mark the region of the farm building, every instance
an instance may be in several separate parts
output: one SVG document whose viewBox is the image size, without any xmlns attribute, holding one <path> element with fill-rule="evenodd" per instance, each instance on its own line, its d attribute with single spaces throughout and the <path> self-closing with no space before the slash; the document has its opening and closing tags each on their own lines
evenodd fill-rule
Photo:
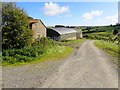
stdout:
<svg viewBox="0 0 120 90">
<path fill-rule="evenodd" d="M 82 31 L 83 30 L 75 29 L 77 31 L 76 34 L 76 38 L 78 39 L 83 38 Z"/>
<path fill-rule="evenodd" d="M 54 40 L 73 40 L 78 39 L 76 38 L 80 35 L 77 36 L 77 31 L 73 28 L 57 27 L 55 28 L 47 29 L 47 37 L 48 37 Z"/>
<path fill-rule="evenodd" d="M 46 37 L 46 27 L 42 21 L 37 19 L 31 19 L 33 20 L 29 20 L 29 25 L 30 27 L 33 31 L 33 36 L 35 39 L 39 37 L 39 36 L 42 37 Z"/>
</svg>

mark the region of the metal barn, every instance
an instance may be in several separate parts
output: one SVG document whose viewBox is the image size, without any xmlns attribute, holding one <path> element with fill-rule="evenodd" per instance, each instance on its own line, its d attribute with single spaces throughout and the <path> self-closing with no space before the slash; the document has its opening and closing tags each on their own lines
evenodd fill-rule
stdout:
<svg viewBox="0 0 120 90">
<path fill-rule="evenodd" d="M 77 31 L 76 30 L 72 28 L 58 27 L 56 28 L 47 29 L 47 37 L 48 37 L 54 40 L 75 40 L 76 39 L 76 35 Z"/>
</svg>

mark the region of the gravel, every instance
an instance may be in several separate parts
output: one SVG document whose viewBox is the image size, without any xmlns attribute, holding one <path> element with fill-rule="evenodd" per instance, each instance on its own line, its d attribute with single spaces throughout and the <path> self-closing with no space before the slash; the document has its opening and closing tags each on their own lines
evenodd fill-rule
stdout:
<svg viewBox="0 0 120 90">
<path fill-rule="evenodd" d="M 110 62 L 109 57 L 108 57 L 102 52 L 94 46 L 92 41 L 85 41 L 79 49 L 79 47 L 81 44 L 68 45 L 70 46 L 74 48 L 75 48 L 75 50 L 72 54 L 65 58 L 60 60 L 50 60 L 48 61 L 35 64 L 31 64 L 19 66 L 6 67 L 2 67 L 2 87 L 5 88 L 48 88 L 117 88 L 118 86 L 118 77 L 117 73 Z"/>
</svg>

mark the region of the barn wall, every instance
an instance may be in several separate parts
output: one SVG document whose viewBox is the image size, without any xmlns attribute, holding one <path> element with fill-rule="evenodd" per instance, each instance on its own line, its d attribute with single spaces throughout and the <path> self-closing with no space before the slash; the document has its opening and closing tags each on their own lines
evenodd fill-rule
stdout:
<svg viewBox="0 0 120 90">
<path fill-rule="evenodd" d="M 81 32 L 77 32 L 76 35 L 77 40 L 78 39 L 83 38 L 82 33 Z"/>
<path fill-rule="evenodd" d="M 75 40 L 76 38 L 76 33 L 69 33 L 67 34 L 62 34 L 60 39 L 63 40 Z"/>
<path fill-rule="evenodd" d="M 32 28 L 34 35 L 33 36 L 34 38 L 38 38 L 38 36 L 42 37 L 46 37 L 46 27 L 39 21 L 36 23 L 32 24 Z"/>
<path fill-rule="evenodd" d="M 75 40 L 76 38 L 76 36 L 68 38 L 65 40 Z"/>
<path fill-rule="evenodd" d="M 76 36 L 77 39 L 83 38 L 82 31 L 83 30 L 78 29 L 74 29 L 77 31 Z"/>
</svg>

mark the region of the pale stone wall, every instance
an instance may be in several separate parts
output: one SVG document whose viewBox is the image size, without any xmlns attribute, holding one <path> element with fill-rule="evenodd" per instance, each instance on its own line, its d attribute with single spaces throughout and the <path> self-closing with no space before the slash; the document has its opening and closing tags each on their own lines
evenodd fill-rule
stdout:
<svg viewBox="0 0 120 90">
<path fill-rule="evenodd" d="M 41 21 L 37 21 L 39 22 L 34 22 L 36 23 L 32 24 L 32 28 L 34 35 L 33 37 L 36 38 L 38 38 L 38 36 L 42 37 L 46 37 L 46 28 L 42 23 Z"/>
</svg>

